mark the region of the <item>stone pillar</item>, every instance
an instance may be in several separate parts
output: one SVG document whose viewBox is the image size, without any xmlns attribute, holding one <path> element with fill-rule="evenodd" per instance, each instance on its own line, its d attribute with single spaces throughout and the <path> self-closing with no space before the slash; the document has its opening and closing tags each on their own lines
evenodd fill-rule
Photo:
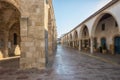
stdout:
<svg viewBox="0 0 120 80">
<path fill-rule="evenodd" d="M 69 39 L 69 47 L 71 47 L 71 41 Z"/>
<path fill-rule="evenodd" d="M 71 41 L 69 39 L 69 47 L 71 47 Z"/>
<path fill-rule="evenodd" d="M 91 38 L 90 41 L 91 45 L 90 46 L 90 52 L 93 53 L 93 38 Z"/>
<path fill-rule="evenodd" d="M 79 40 L 79 51 L 81 51 L 81 40 Z"/>
<path fill-rule="evenodd" d="M 79 40 L 77 40 L 77 48 L 79 51 Z"/>
<path fill-rule="evenodd" d="M 4 57 L 8 57 L 9 56 L 8 53 L 8 43 L 9 31 L 4 31 L 5 36 L 4 41 Z"/>
<path fill-rule="evenodd" d="M 75 46 L 75 45 L 74 41 L 72 41 L 73 45 L 73 49 Z"/>
<path fill-rule="evenodd" d="M 69 48 L 69 41 L 67 41 L 67 45 Z"/>
<path fill-rule="evenodd" d="M 27 41 L 27 34 L 28 36 L 27 32 L 28 34 L 27 29 L 28 25 L 27 21 L 28 23 L 28 18 L 23 17 L 22 19 L 21 17 L 20 24 L 20 28 L 21 42 L 21 52 L 20 65 L 21 70 L 22 69 L 26 68 L 27 65 L 26 60 L 27 56 L 25 55 L 27 55 L 26 50 L 27 52 L 27 47 L 25 45 Z"/>
<path fill-rule="evenodd" d="M 75 40 L 75 48 L 78 48 L 76 47 L 77 43 L 77 40 Z"/>
<path fill-rule="evenodd" d="M 49 55 L 52 55 L 53 53 L 53 39 L 52 32 L 49 26 L 48 34 L 48 45 Z M 52 25 L 49 24 L 50 27 Z M 65 43 L 62 44 L 65 45 Z"/>
<path fill-rule="evenodd" d="M 30 19 L 25 17 L 23 18 L 21 18 L 20 25 L 21 23 L 20 27 L 21 39 L 21 53 L 20 64 L 20 68 L 23 69 L 30 68 L 45 69 L 46 63 L 45 54 L 46 56 L 45 49 L 45 37 L 44 33 L 45 35 L 44 27 L 40 26 L 36 26 L 38 25 L 34 23 L 36 22 L 33 20 L 32 23 L 36 25 L 29 25 L 28 24 L 28 23 Z"/>
<path fill-rule="evenodd" d="M 69 39 L 68 42 L 68 48 L 70 46 L 69 43 Z"/>
</svg>

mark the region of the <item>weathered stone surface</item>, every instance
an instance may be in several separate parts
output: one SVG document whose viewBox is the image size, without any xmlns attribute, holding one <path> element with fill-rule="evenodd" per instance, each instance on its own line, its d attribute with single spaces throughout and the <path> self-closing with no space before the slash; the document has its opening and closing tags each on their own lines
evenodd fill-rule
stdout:
<svg viewBox="0 0 120 80">
<path fill-rule="evenodd" d="M 52 1 L 47 1 L 50 3 L 46 3 L 46 1 L 44 0 L 1 0 L 0 3 L 0 10 L 1 8 L 0 15 L 0 21 L 1 19 L 0 26 L 0 46 L 1 44 L 0 49 L 1 49 L 0 56 L 1 58 L 10 56 L 19 55 L 21 56 L 20 61 L 20 66 L 22 69 L 31 68 L 33 67 L 38 69 L 45 68 L 46 62 L 46 58 L 50 57 L 46 54 L 48 54 L 48 33 L 46 36 L 46 32 L 51 32 L 52 29 L 48 28 L 48 23 L 52 23 L 55 24 L 50 26 L 56 26 L 55 23 L 55 19 L 51 21 L 50 19 L 55 17 L 54 16 L 52 5 Z M 53 35 L 56 34 L 56 29 L 54 31 L 55 33 L 50 35 L 52 39 L 53 37 L 54 41 L 51 41 L 52 44 L 53 45 L 56 38 L 57 37 Z M 49 13 L 49 17 L 48 15 Z M 9 47 L 8 45 L 9 43 Z M 50 46 L 52 47 L 54 46 Z"/>
<path fill-rule="evenodd" d="M 106 57 L 102 54 L 96 54 L 95 57 L 87 56 L 90 55 L 89 53 L 79 52 L 78 50 L 72 49 L 69 47 L 62 46 L 58 46 L 57 53 L 56 51 L 56 56 L 53 58 L 54 62 L 53 66 L 49 67 L 49 69 L 44 69 L 40 70 L 35 68 L 23 70 L 17 70 L 16 67 L 18 67 L 18 58 L 17 58 L 13 60 L 12 59 L 1 62 L 0 63 L 0 80 L 97 80 L 120 80 L 120 66 L 118 65 L 112 64 L 108 62 L 104 62 L 102 59 L 98 59 L 96 58 L 97 56 L 103 58 L 107 61 L 108 60 L 109 62 L 109 59 L 113 61 L 117 59 L 115 58 L 119 59 L 116 61 L 120 62 L 119 61 L 120 56 L 116 56 L 106 55 Z M 38 66 L 42 66 L 41 67 L 45 64 L 35 65 L 37 64 L 32 64 L 32 67 Z M 88 55 L 86 55 L 87 53 Z M 103 56 L 100 56 L 101 55 Z"/>
</svg>

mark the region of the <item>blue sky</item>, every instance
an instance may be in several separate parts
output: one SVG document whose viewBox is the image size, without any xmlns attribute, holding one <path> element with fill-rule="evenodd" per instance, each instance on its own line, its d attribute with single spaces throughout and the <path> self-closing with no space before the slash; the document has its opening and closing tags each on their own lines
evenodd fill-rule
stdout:
<svg viewBox="0 0 120 80">
<path fill-rule="evenodd" d="M 59 37 L 64 34 L 68 32 L 78 25 L 80 23 L 85 20 L 85 19 L 91 15 L 106 4 L 107 3 L 111 0 L 53 0 L 54 11 L 55 13 L 56 20 L 56 24 L 57 28 L 58 36 Z"/>
</svg>

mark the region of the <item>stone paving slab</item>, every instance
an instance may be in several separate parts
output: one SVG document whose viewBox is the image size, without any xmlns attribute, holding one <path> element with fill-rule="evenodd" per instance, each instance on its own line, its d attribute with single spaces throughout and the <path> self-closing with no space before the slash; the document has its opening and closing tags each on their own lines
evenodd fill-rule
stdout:
<svg viewBox="0 0 120 80">
<path fill-rule="evenodd" d="M 94 58 L 102 60 L 102 61 L 110 63 L 116 65 L 120 66 L 120 55 L 118 54 L 112 55 L 108 53 L 104 54 L 100 53 L 93 53 L 93 54 L 86 52 L 88 53 L 82 52 L 81 53 L 91 57 L 95 57 Z"/>
<path fill-rule="evenodd" d="M 14 62 L 12 59 L 12 62 L 8 61 L 9 62 L 7 65 L 7 62 L 0 62 L 0 80 L 120 80 L 120 67 L 116 65 L 109 63 L 103 61 L 86 55 L 82 54 L 78 51 L 70 48 L 59 46 L 58 47 L 55 58 L 54 57 L 54 62 L 52 67 L 44 70 L 33 69 L 19 70 L 17 65 L 19 60 L 19 59 L 14 60 Z"/>
</svg>

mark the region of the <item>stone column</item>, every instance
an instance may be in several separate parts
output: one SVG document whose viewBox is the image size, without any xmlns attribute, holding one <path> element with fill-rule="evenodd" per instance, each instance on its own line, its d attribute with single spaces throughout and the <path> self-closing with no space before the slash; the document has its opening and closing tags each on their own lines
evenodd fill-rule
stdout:
<svg viewBox="0 0 120 80">
<path fill-rule="evenodd" d="M 90 46 L 90 52 L 93 53 L 93 38 L 91 37 L 90 41 L 91 45 Z"/>
<path fill-rule="evenodd" d="M 71 41 L 69 39 L 69 47 L 71 47 L 71 43 L 70 45 Z"/>
<path fill-rule="evenodd" d="M 20 65 L 21 70 L 22 69 L 26 68 L 28 64 L 27 63 L 27 55 L 28 49 L 27 48 L 29 47 L 26 47 L 27 39 L 28 32 L 27 31 L 28 24 L 27 21 L 28 23 L 28 18 L 26 17 L 24 17 L 20 19 L 20 28 L 21 42 L 21 52 Z"/>
<path fill-rule="evenodd" d="M 75 46 L 75 45 L 74 41 L 72 41 L 73 45 L 73 49 Z"/>
<path fill-rule="evenodd" d="M 4 57 L 8 57 L 9 56 L 8 53 L 8 43 L 9 31 L 4 31 L 5 36 L 4 41 Z"/>
<path fill-rule="evenodd" d="M 69 41 L 68 39 L 68 48 L 70 46 Z"/>
<path fill-rule="evenodd" d="M 69 48 L 69 42 L 68 40 L 67 45 Z"/>
<path fill-rule="evenodd" d="M 49 27 L 51 27 L 51 24 L 49 24 L 48 37 L 48 45 L 49 55 L 52 55 L 53 53 L 53 38 L 52 31 L 50 30 L 53 30 Z M 62 44 L 65 45 L 65 43 Z"/>
<path fill-rule="evenodd" d="M 79 51 L 79 40 L 77 40 L 77 48 Z"/>
<path fill-rule="evenodd" d="M 75 47 L 76 49 L 76 44 L 77 40 L 75 40 Z"/>
<path fill-rule="evenodd" d="M 71 46 L 71 39 L 70 41 L 70 48 Z"/>
<path fill-rule="evenodd" d="M 79 40 L 79 51 L 81 51 L 81 40 Z"/>
</svg>

